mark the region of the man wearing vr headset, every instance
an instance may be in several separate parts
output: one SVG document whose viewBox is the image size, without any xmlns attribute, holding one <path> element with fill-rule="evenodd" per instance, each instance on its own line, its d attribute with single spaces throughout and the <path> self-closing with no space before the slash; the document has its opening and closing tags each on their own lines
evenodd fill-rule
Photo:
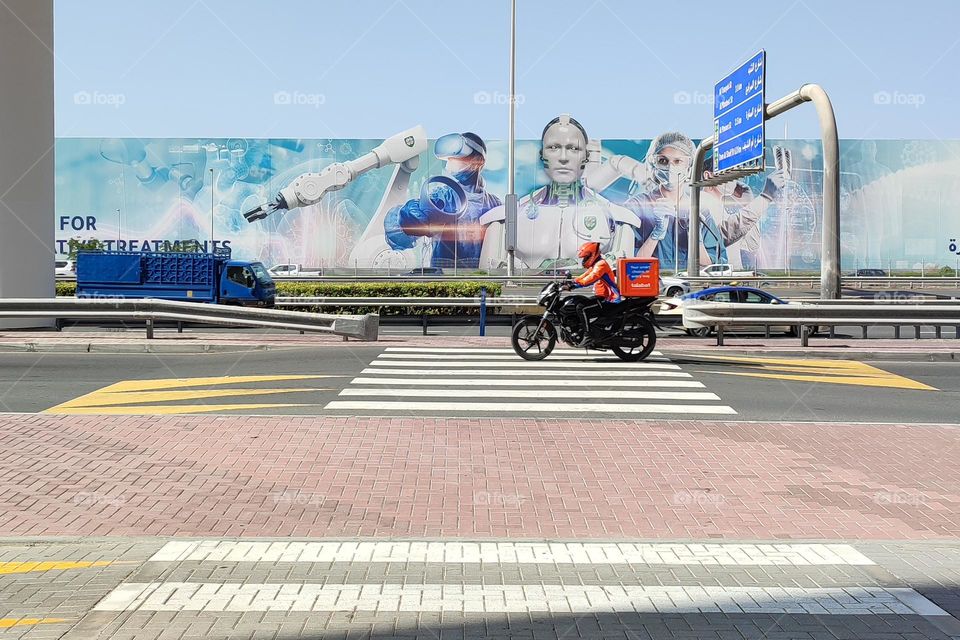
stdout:
<svg viewBox="0 0 960 640">
<path fill-rule="evenodd" d="M 485 163 L 487 149 L 483 140 L 472 132 L 448 134 L 437 139 L 434 146 L 434 155 L 445 162 L 445 175 L 429 178 L 420 196 L 388 211 L 384 220 L 385 239 L 392 250 L 412 249 L 419 237 L 432 238 L 432 252 L 430 266 L 445 267 L 476 268 L 479 263 L 483 231 L 479 221 L 483 214 L 501 204 L 500 198 L 486 191 L 481 173 Z"/>
<path fill-rule="evenodd" d="M 602 254 L 614 257 L 633 256 L 635 232 L 639 231 L 640 221 L 631 211 L 613 203 L 585 186 L 583 177 L 588 158 L 587 146 L 589 139 L 582 125 L 566 113 L 550 121 L 544 129 L 541 138 L 541 158 L 549 183 L 518 201 L 516 259 L 522 269 L 573 265 L 583 242 L 598 242 Z M 506 263 L 505 208 L 501 206 L 486 213 L 479 222 L 486 228 L 480 260 L 480 267 L 491 269 L 502 268 Z"/>
</svg>

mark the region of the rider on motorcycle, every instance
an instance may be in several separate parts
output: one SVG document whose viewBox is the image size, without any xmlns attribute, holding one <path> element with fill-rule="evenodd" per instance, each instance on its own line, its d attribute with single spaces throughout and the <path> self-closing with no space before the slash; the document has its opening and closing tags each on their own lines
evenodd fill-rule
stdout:
<svg viewBox="0 0 960 640">
<path fill-rule="evenodd" d="M 586 242 L 579 247 L 578 255 L 582 266 L 588 270 L 565 285 L 565 289 L 569 290 L 593 285 L 595 296 L 593 300 L 580 308 L 580 313 L 584 328 L 584 335 L 581 344 L 586 344 L 589 340 L 589 320 L 587 311 L 597 311 L 597 317 L 603 313 L 605 304 L 615 304 L 621 302 L 622 298 L 617 286 L 614 272 L 610 265 L 602 256 L 599 242 Z"/>
</svg>

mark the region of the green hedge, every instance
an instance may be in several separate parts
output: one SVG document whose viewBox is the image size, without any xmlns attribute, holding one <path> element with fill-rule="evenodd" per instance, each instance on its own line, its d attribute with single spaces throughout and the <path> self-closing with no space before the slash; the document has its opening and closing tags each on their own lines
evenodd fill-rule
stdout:
<svg viewBox="0 0 960 640">
<path fill-rule="evenodd" d="M 486 288 L 488 297 L 501 296 L 502 285 L 498 283 L 464 281 L 442 282 L 371 282 L 333 283 L 310 281 L 277 281 L 277 296 L 288 297 L 476 297 L 480 295 L 480 288 Z M 380 313 L 384 315 L 418 315 L 424 313 L 432 315 L 472 315 L 480 313 L 478 307 L 365 307 L 305 304 L 297 310 L 331 313 Z M 56 296 L 73 296 L 76 292 L 75 281 L 56 282 Z"/>
<path fill-rule="evenodd" d="M 277 286 L 277 295 L 285 297 L 478 297 L 482 288 L 486 288 L 488 297 L 501 296 L 502 284 L 487 282 L 370 282 L 336 283 L 293 281 L 278 281 Z M 365 307 L 325 305 L 306 305 L 296 308 L 308 311 L 331 313 L 379 313 L 383 315 L 474 315 L 479 313 L 479 307 Z"/>
</svg>

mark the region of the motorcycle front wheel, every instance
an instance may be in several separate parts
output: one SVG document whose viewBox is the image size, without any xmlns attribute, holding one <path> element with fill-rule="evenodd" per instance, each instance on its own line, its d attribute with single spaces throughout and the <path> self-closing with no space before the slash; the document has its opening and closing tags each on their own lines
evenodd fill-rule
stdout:
<svg viewBox="0 0 960 640">
<path fill-rule="evenodd" d="M 557 331 L 552 323 L 540 316 L 525 316 L 514 326 L 511 337 L 511 343 L 515 353 L 525 360 L 532 361 L 544 360 L 552 351 L 557 343 Z"/>
<path fill-rule="evenodd" d="M 656 343 L 656 335 L 654 327 L 649 321 L 641 317 L 627 319 L 620 337 L 619 343 L 611 346 L 612 352 L 623 361 L 634 362 L 645 359 L 654 350 Z"/>
</svg>

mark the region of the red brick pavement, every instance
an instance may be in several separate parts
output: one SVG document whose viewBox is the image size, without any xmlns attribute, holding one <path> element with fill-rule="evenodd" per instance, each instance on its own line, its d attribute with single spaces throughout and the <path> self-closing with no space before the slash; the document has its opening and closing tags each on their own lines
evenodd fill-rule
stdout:
<svg viewBox="0 0 960 640">
<path fill-rule="evenodd" d="M 960 536 L 960 428 L 953 426 L 794 424 L 687 421 L 620 421 L 208 416 L 60 416 L 0 414 L 0 535 L 355 536 L 569 538 L 798 538 L 907 539 Z"/>
</svg>

